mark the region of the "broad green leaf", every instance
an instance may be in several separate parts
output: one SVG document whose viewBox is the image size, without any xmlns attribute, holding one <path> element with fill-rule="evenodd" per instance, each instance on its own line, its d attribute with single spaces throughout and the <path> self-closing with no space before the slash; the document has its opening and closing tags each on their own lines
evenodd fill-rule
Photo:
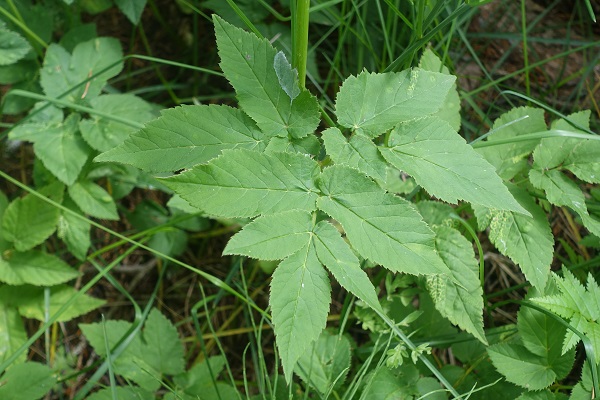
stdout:
<svg viewBox="0 0 600 400">
<path fill-rule="evenodd" d="M 378 180 L 385 181 L 387 176 L 387 164 L 380 154 L 376 145 L 366 136 L 359 134 L 352 135 L 348 141 L 338 128 L 333 127 L 326 130 L 322 133 L 322 136 L 327 153 L 336 164 L 344 164 L 357 169 L 367 175 Z"/>
<path fill-rule="evenodd" d="M 345 376 L 350 368 L 351 354 L 351 348 L 349 340 L 344 336 L 339 336 L 324 330 L 319 337 L 310 350 L 306 351 L 299 359 L 294 372 L 301 377 L 304 382 L 308 383 L 322 394 L 324 394 L 332 387 L 338 387 L 343 383 Z"/>
<path fill-rule="evenodd" d="M 486 209 L 480 206 L 473 206 L 478 220 L 482 219 L 489 222 L 490 229 L 489 238 L 499 251 L 519 265 L 526 278 L 536 287 L 541 288 L 545 287 L 548 278 L 554 251 L 554 239 L 546 215 L 526 191 L 514 185 L 509 185 L 510 192 L 533 217 L 529 217 L 515 212 Z"/>
<path fill-rule="evenodd" d="M 585 201 L 585 197 L 577 185 L 559 170 L 546 170 L 532 169 L 529 173 L 529 177 L 532 184 L 539 189 L 543 189 L 549 202 L 557 206 L 567 206 L 576 212 L 580 217 L 585 227 L 596 236 L 600 236 L 600 221 L 589 214 Z"/>
<path fill-rule="evenodd" d="M 13 64 L 17 62 L 27 55 L 31 49 L 31 47 L 27 40 L 17 33 L 9 30 L 4 27 L 0 27 L 0 65 L 3 66 Z"/>
<path fill-rule="evenodd" d="M 538 392 L 530 392 L 532 391 L 525 392 L 519 396 L 516 400 L 556 400 L 554 393 L 547 389 L 546 390 Z"/>
<path fill-rule="evenodd" d="M 42 322 L 46 320 L 45 315 L 46 310 L 44 288 L 26 285 L 8 287 L 1 294 L 8 297 L 13 305 L 17 306 L 20 314 L 25 317 L 35 319 Z M 105 304 L 105 301 L 83 294 L 78 297 L 77 301 L 69 305 L 67 309 L 63 311 L 56 321 L 59 322 L 65 322 L 87 313 Z M 49 315 L 52 316 L 78 292 L 69 285 L 57 285 L 49 288 L 50 292 Z"/>
<path fill-rule="evenodd" d="M 101 187 L 93 182 L 88 180 L 82 180 L 84 181 L 79 181 L 68 187 L 68 193 L 71 198 L 83 212 L 93 217 L 102 219 L 115 220 L 119 219 L 115 203 L 111 196 Z"/>
<path fill-rule="evenodd" d="M 115 0 L 115 3 L 117 6 L 129 20 L 132 24 L 137 25 L 140 21 L 141 16 L 146 4 L 146 0 Z"/>
<path fill-rule="evenodd" d="M 341 87 L 336 99 L 336 114 L 341 125 L 370 137 L 375 137 L 394 127 L 399 123 L 432 114 L 439 110 L 455 80 L 454 76 L 433 72 L 417 68 L 396 73 L 389 73 L 379 74 L 363 72 L 357 76 L 352 76 L 345 80 Z"/>
<path fill-rule="evenodd" d="M 447 226 L 438 226 L 433 228 L 436 235 L 435 242 L 438 253 L 451 272 L 454 279 L 450 280 L 446 277 L 437 275 L 427 276 L 427 288 L 435 304 L 436 309 L 453 323 L 470 333 L 483 343 L 487 344 L 483 327 L 483 291 L 479 278 L 479 267 L 473 251 L 473 245 L 461 235 L 459 231 Z"/>
<path fill-rule="evenodd" d="M 419 201 L 416 205 L 419 212 L 422 216 L 425 222 L 430 226 L 441 225 L 451 226 L 457 223 L 457 221 L 452 219 L 457 215 L 453 207 L 444 203 L 436 201 L 425 200 L 423 201 Z"/>
<path fill-rule="evenodd" d="M 16 307 L 13 306 L 4 301 L 4 299 L 0 299 L 0 362 L 3 362 L 27 341 L 28 337 L 21 317 L 17 311 Z M 16 363 L 20 363 L 25 362 L 27 357 L 26 352 L 22 352 L 15 362 Z M 1 290 L 9 286 L 3 286 L 0 290 Z"/>
<path fill-rule="evenodd" d="M 56 382 L 53 371 L 48 366 L 35 362 L 27 362 L 25 363 L 12 365 L 0 378 L 3 384 L 0 387 L 0 397 L 4 400 L 38 400 L 45 396 L 53 387 Z"/>
<path fill-rule="evenodd" d="M 71 253 L 80 260 L 85 260 L 87 252 L 91 245 L 91 241 L 90 237 L 91 227 L 90 223 L 87 221 L 72 215 L 72 214 L 61 210 L 57 226 L 57 236 L 64 242 Z M 80 213 L 80 211 L 71 199 L 66 199 L 64 206 L 75 212 Z"/>
<path fill-rule="evenodd" d="M 415 274 L 442 274 L 450 272 L 434 250 L 434 234 L 424 222 L 419 214 L 411 204 L 403 199 L 387 193 L 374 182 L 356 170 L 343 166 L 334 166 L 325 169 L 321 175 L 319 186 L 324 195 L 318 199 L 317 206 L 336 220 L 342 225 L 351 244 L 363 257 L 382 265 L 391 271 Z"/>
<path fill-rule="evenodd" d="M 133 386 L 117 386 L 114 389 L 118 400 L 119 399 L 146 400 L 155 400 L 156 396 L 152 393 L 141 388 Z M 113 388 L 108 387 L 94 393 L 86 398 L 86 400 L 114 400 L 112 393 L 113 393 Z"/>
<path fill-rule="evenodd" d="M 90 118 L 80 121 L 79 126 L 83 139 L 93 148 L 100 151 L 107 151 L 121 145 L 130 135 L 135 129 L 128 125 L 103 117 L 91 113 Z M 92 99 L 90 102 L 92 109 L 111 115 L 130 120 L 130 121 L 143 123 L 153 119 L 154 115 L 152 111 L 152 106 L 139 97 L 128 94 L 110 94 L 108 95 L 102 95 Z"/>
<path fill-rule="evenodd" d="M 262 260 L 273 260 L 282 259 L 294 253 L 304 246 L 310 237 L 312 228 L 312 214 L 302 211 L 288 211 L 281 213 L 258 217 L 230 239 L 223 253 L 227 255 L 238 254 Z"/>
<path fill-rule="evenodd" d="M 3 215 L 2 224 L 2 232 L 4 239 L 13 243 L 16 250 L 21 251 L 26 251 L 44 242 L 56 229 L 60 214 L 60 210 L 52 205 L 32 194 L 29 194 L 24 197 L 16 199 L 8 206 Z M 61 202 L 63 197 L 64 187 L 61 183 L 57 182 L 39 189 L 39 193 L 57 202 Z"/>
<path fill-rule="evenodd" d="M 271 307 L 277 346 L 282 362 L 283 369 L 287 383 L 291 382 L 292 374 L 297 361 L 309 348 L 310 344 L 318 338 L 321 332 L 325 327 L 331 299 L 329 277 L 318 259 L 312 240 L 308 240 L 304 247 L 281 262 L 273 274 L 269 302 Z"/>
<path fill-rule="evenodd" d="M 53 43 L 47 49 L 43 67 L 40 74 L 40 81 L 45 93 L 51 97 L 58 98 L 70 91 L 65 100 L 76 103 L 85 98 L 97 97 L 108 79 L 118 74 L 123 68 L 121 45 L 116 38 L 96 38 L 89 41 L 78 44 L 73 51 L 72 57 L 63 47 Z M 80 85 L 77 89 L 72 90 L 76 85 L 107 68 L 108 70 L 95 77 L 89 83 Z"/>
<path fill-rule="evenodd" d="M 454 82 L 440 108 L 434 115 L 447 122 L 448 122 L 455 131 L 459 130 L 461 125 L 460 106 L 460 101 L 456 85 L 456 82 Z M 449 69 L 443 65 L 441 60 L 436 56 L 432 50 L 428 48 L 423 53 L 419 62 L 419 67 L 423 70 L 442 73 L 447 75 L 451 75 Z"/>
<path fill-rule="evenodd" d="M 508 381 L 525 388 L 529 390 L 540 390 L 545 388 L 552 384 L 558 378 L 554 368 L 558 368 L 561 370 L 572 367 L 572 358 L 565 357 L 558 359 L 554 365 L 549 364 L 547 360 L 532 353 L 524 346 L 520 344 L 501 343 L 488 347 L 488 353 L 495 367 L 506 377 Z"/>
<path fill-rule="evenodd" d="M 178 175 L 162 180 L 169 187 L 192 205 L 210 214 L 223 217 L 253 217 L 259 214 L 270 214 L 288 210 L 302 210 L 310 212 L 316 209 L 315 202 L 317 196 L 317 190 L 314 183 L 314 178 L 320 169 L 315 161 L 304 155 L 292 153 L 279 153 L 267 154 L 241 149 L 223 151 L 223 155 L 204 165 L 197 166 L 190 170 Z"/>
<path fill-rule="evenodd" d="M 195 365 L 184 373 L 174 377 L 174 382 L 181 390 L 177 390 L 177 395 L 182 396 L 184 400 L 194 400 L 199 397 L 208 400 L 237 399 L 238 395 L 234 388 L 221 382 L 215 382 L 216 378 L 221 374 L 226 364 L 226 359 L 222 356 L 214 356 L 209 358 L 201 363 Z M 180 398 L 173 395 L 171 398 L 165 397 L 165 400 L 170 399 L 175 400 Z"/>
<path fill-rule="evenodd" d="M 7 250 L 2 255 L 0 259 L 0 281 L 13 285 L 31 284 L 37 286 L 50 286 L 66 282 L 77 277 L 79 273 L 54 255 L 32 250 L 25 252 L 19 252 Z"/>
<path fill-rule="evenodd" d="M 570 400 L 592 400 L 594 395 L 593 380 L 590 365 L 588 359 L 584 363 L 581 374 L 581 379 L 577 385 L 572 389 Z"/>
<path fill-rule="evenodd" d="M 314 242 L 318 258 L 332 274 L 342 287 L 366 303 L 369 307 L 383 312 L 373 286 L 366 273 L 360 267 L 359 261 L 335 227 L 326 221 L 321 221 L 314 227 Z"/>
<path fill-rule="evenodd" d="M 53 173 L 56 177 L 67 185 L 71 185 L 77 178 L 88 158 L 90 154 L 90 150 L 84 140 L 78 134 L 79 114 L 72 114 L 63 122 L 55 123 L 50 125 L 43 123 L 38 123 L 24 124 L 10 132 L 9 138 L 15 140 L 26 140 L 34 143 L 34 151 L 36 155 L 43 163 L 45 167 Z"/>
<path fill-rule="evenodd" d="M 226 22 L 215 14 L 213 20 L 217 40 L 218 52 L 221 59 L 220 65 L 227 78 L 236 91 L 238 101 L 243 110 L 253 119 L 265 134 L 272 136 L 290 136 L 296 138 L 304 137 L 314 132 L 319 123 L 320 117 L 317 100 L 308 91 L 304 90 L 290 102 L 290 98 L 280 84 L 274 65 L 277 50 L 265 39 L 261 39 Z"/>
<path fill-rule="evenodd" d="M 285 55 L 281 50 L 274 56 L 274 67 L 279 83 L 284 91 L 289 97 L 291 102 L 301 93 L 299 85 L 297 70 L 292 68 Z"/>
<path fill-rule="evenodd" d="M 157 119 L 148 123 L 143 129 L 131 135 L 123 144 L 96 157 L 96 161 L 118 162 L 132 165 L 148 172 L 168 172 L 190 167 L 207 162 L 221 154 L 224 149 L 244 148 L 262 151 L 265 146 L 265 138 L 251 119 L 239 110 L 226 106 L 208 105 L 195 105 L 193 106 L 182 106 L 162 111 L 161 116 Z"/>
<path fill-rule="evenodd" d="M 293 152 L 303 154 L 308 154 L 317 157 L 321 149 L 321 144 L 318 138 L 312 134 L 299 139 L 287 137 L 274 137 L 270 139 L 264 152 L 270 153 L 277 152 Z"/>
<path fill-rule="evenodd" d="M 12 85 L 24 82 L 35 82 L 35 77 L 39 69 L 34 60 L 23 59 L 17 63 L 5 66 L 0 65 L 0 84 L 7 85 Z M 10 98 L 4 97 L 4 101 L 8 102 Z"/>
<path fill-rule="evenodd" d="M 174 325 L 160 312 L 154 308 L 149 314 L 144 327 L 143 336 L 144 340 L 143 353 L 143 359 L 154 368 L 163 374 L 170 375 L 176 375 L 184 372 L 185 366 L 183 345 L 180 340 L 178 332 Z"/>
<path fill-rule="evenodd" d="M 503 210 L 508 210 L 528 214 L 513 197 L 495 172 L 493 167 L 478 154 L 445 122 L 433 117 L 429 117 L 400 124 L 392 132 L 389 138 L 388 147 L 380 147 L 380 151 L 387 161 L 414 177 L 418 184 L 422 186 L 431 194 L 451 204 L 461 200 Z"/>
<path fill-rule="evenodd" d="M 529 156 L 541 140 L 538 139 L 534 140 L 520 141 L 516 140 L 508 143 L 479 148 L 477 150 L 482 156 L 496 168 L 496 172 L 505 180 L 509 180 L 519 173 L 529 168 L 528 160 Z M 491 143 L 495 141 L 511 139 L 518 139 L 518 136 L 538 132 L 542 132 L 547 130 L 543 110 L 529 107 L 519 107 L 513 109 L 496 119 L 492 128 L 488 133 L 487 142 Z"/>
</svg>

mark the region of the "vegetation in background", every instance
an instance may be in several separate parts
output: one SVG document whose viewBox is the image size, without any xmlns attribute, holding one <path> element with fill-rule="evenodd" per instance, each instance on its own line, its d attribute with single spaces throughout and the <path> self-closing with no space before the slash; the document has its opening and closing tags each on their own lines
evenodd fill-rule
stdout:
<svg viewBox="0 0 600 400">
<path fill-rule="evenodd" d="M 511 14 L 502 3 L 386 0 L 268 1 L 51 0 L 37 4 L 0 0 L 0 76 L 3 120 L 0 207 L 0 398 L 132 399 L 329 398 L 335 399 L 448 398 L 591 399 L 599 390 L 600 312 L 597 268 L 600 264 L 600 154 L 597 67 L 600 54 L 593 4 L 579 0 L 562 27 L 568 35 L 559 39 L 535 35 L 549 16 L 561 12 L 557 1 L 545 5 L 542 15 L 530 16 L 539 5 L 523 0 Z M 487 33 L 477 18 L 502 14 L 507 33 Z M 512 40 L 499 59 L 489 55 L 480 43 Z M 545 57 L 548 46 L 559 53 Z"/>
</svg>

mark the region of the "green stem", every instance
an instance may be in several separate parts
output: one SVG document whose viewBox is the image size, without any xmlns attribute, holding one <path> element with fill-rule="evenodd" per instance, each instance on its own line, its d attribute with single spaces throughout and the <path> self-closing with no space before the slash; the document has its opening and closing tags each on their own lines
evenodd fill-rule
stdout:
<svg viewBox="0 0 600 400">
<path fill-rule="evenodd" d="M 292 29 L 293 40 L 292 45 L 292 66 L 297 69 L 300 88 L 305 90 L 307 57 L 308 47 L 308 36 L 309 18 L 310 0 L 296 0 L 295 5 L 295 11 L 293 8 Z"/>
</svg>

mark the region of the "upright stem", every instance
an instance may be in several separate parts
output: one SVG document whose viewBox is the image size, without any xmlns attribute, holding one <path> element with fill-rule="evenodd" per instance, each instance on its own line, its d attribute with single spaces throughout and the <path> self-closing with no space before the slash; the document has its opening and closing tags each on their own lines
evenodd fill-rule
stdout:
<svg viewBox="0 0 600 400">
<path fill-rule="evenodd" d="M 292 66 L 297 69 L 300 88 L 305 89 L 308 42 L 309 12 L 310 4 L 310 0 L 295 0 L 295 10 L 292 6 L 292 34 L 293 38 L 292 47 Z"/>
</svg>

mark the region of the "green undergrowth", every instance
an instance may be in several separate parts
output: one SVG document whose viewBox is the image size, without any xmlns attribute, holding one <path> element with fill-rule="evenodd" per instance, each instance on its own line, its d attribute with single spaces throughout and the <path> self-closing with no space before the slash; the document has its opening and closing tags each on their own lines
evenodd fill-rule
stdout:
<svg viewBox="0 0 600 400">
<path fill-rule="evenodd" d="M 528 59 L 539 19 L 528 25 L 525 1 L 521 9 L 524 90 L 510 87 L 472 46 L 477 37 L 467 26 L 487 2 L 399 1 L 176 1 L 168 16 L 188 21 L 177 33 L 161 15 L 162 2 L 148 0 L 49 1 L 44 5 L 0 0 L 0 83 L 5 84 L 0 210 L 0 399 L 155 399 L 392 399 L 445 398 L 591 399 L 599 389 L 600 311 L 597 267 L 600 262 L 600 143 L 595 102 L 559 106 L 551 100 L 564 86 L 538 87 L 531 78 L 541 63 Z M 90 15 L 127 21 L 130 48 L 86 21 Z M 456 76 L 467 53 L 482 67 L 486 81 L 467 91 Z M 188 50 L 170 62 L 154 53 L 174 50 L 148 36 L 156 22 Z M 570 78 L 581 79 L 570 99 L 593 99 L 597 89 L 586 84 L 592 70 L 585 64 Z M 593 57 L 591 44 L 584 41 L 565 53 Z M 578 23 L 592 15 L 587 8 L 576 8 Z M 477 97 L 491 89 L 496 99 Z M 146 74 L 161 82 L 143 84 Z"/>
</svg>

